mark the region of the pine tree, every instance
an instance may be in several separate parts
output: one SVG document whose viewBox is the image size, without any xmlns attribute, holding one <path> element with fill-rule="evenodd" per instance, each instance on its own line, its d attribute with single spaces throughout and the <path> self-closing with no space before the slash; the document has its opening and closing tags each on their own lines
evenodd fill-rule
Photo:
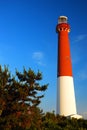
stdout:
<svg viewBox="0 0 87 130">
<path fill-rule="evenodd" d="M 40 96 L 38 92 L 44 92 L 47 88 L 48 84 L 44 85 L 40 85 L 39 81 L 42 80 L 42 73 L 39 72 L 39 70 L 36 74 L 32 69 L 25 70 L 27 69 L 24 68 L 22 73 L 17 70 L 16 71 L 15 76 L 11 76 L 11 74 L 6 66 L 3 69 L 0 65 L 0 127 L 2 130 L 6 129 L 10 130 L 11 129 L 21 129 L 23 128 L 25 130 L 25 128 L 30 128 L 32 123 L 35 125 L 35 123 L 31 121 L 34 121 L 35 116 L 39 117 L 35 119 L 37 119 L 37 122 L 40 121 L 40 112 L 38 112 L 38 110 L 40 111 L 38 107 L 39 103 L 40 105 L 41 100 L 44 96 L 42 93 Z"/>
</svg>

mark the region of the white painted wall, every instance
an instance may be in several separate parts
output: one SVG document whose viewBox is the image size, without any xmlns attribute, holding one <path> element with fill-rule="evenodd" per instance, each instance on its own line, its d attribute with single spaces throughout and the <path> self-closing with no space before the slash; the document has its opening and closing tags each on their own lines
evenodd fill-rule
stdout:
<svg viewBox="0 0 87 130">
<path fill-rule="evenodd" d="M 58 93 L 57 97 L 58 95 L 57 100 L 57 113 L 59 113 L 61 115 L 67 116 L 78 113 L 76 111 L 76 106 L 75 97 L 74 88 L 73 77 L 71 76 L 61 76 L 59 77 L 58 78 Z"/>
</svg>

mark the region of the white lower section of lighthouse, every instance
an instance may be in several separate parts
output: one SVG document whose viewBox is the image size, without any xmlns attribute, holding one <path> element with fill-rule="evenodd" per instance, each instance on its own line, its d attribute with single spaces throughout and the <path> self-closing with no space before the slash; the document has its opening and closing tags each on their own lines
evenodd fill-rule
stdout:
<svg viewBox="0 0 87 130">
<path fill-rule="evenodd" d="M 76 106 L 75 97 L 74 88 L 73 77 L 71 76 L 59 76 L 58 79 L 58 105 L 57 103 L 58 107 L 59 108 L 57 108 L 59 112 L 57 112 L 61 115 L 68 116 L 74 115 L 75 113 L 75 116 L 77 112 L 76 111 Z"/>
</svg>

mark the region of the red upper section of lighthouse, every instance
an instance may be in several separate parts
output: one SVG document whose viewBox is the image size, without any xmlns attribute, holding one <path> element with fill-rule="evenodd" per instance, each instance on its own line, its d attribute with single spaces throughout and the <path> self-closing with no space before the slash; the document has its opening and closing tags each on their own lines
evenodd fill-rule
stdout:
<svg viewBox="0 0 87 130">
<path fill-rule="evenodd" d="M 70 45 L 69 41 L 68 32 L 70 32 L 70 27 L 68 23 L 59 23 L 56 28 L 56 31 L 59 33 L 58 38 L 58 76 L 72 76 L 72 66 L 70 52 Z"/>
<path fill-rule="evenodd" d="M 57 32 L 64 31 L 70 32 L 70 25 L 66 23 L 60 23 L 62 24 L 58 24 L 56 30 Z"/>
</svg>

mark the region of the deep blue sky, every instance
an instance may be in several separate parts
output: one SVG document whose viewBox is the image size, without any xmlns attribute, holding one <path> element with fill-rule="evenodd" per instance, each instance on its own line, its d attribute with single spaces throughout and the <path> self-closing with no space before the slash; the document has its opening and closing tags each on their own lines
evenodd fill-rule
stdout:
<svg viewBox="0 0 87 130">
<path fill-rule="evenodd" d="M 16 67 L 19 71 L 22 71 L 24 65 L 27 69 L 30 67 L 37 73 L 38 69 L 43 73 L 43 79 L 42 83 L 45 84 L 45 83 L 49 83 L 49 85 L 48 89 L 45 93 L 45 97 L 42 101 L 41 105 L 39 106 L 45 111 L 50 111 L 55 110 L 56 112 L 56 99 L 57 75 L 57 40 L 56 27 L 58 18 L 60 15 L 64 15 L 68 17 L 68 23 L 69 21 L 71 27 L 71 31 L 69 35 L 70 39 L 71 51 L 73 70 L 75 89 L 77 108 L 78 113 L 87 114 L 87 1 L 85 0 L 0 0 L 0 63 L 3 67 L 4 64 L 9 66 L 10 72 L 14 73 Z"/>
</svg>

